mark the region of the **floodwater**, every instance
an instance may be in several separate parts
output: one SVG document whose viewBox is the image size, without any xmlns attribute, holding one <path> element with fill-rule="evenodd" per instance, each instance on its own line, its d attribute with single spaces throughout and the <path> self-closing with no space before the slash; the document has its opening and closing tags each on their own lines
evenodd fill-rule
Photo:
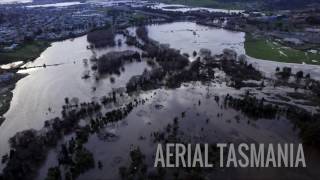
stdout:
<svg viewBox="0 0 320 180">
<path fill-rule="evenodd" d="M 33 1 L 31 0 L 1 0 L 0 3 L 0 4 L 4 4 L 19 3 L 29 3 Z"/>
<path fill-rule="evenodd" d="M 93 56 L 93 52 L 87 49 L 88 43 L 85 36 L 73 39 L 54 43 L 46 50 L 33 62 L 25 65 L 26 67 L 41 66 L 46 63 L 47 68 L 38 68 L 19 71 L 22 73 L 29 73 L 29 75 L 18 82 L 13 92 L 13 98 L 11 102 L 10 108 L 4 116 L 6 119 L 0 127 L 0 154 L 8 153 L 8 139 L 13 136 L 16 132 L 32 128 L 39 129 L 43 127 L 43 122 L 54 117 L 60 116 L 61 108 L 65 97 L 75 97 L 82 101 L 90 101 L 95 98 L 99 98 L 109 93 L 113 88 L 124 87 L 131 76 L 141 74 L 147 66 L 145 62 L 129 64 L 125 66 L 125 71 L 119 76 L 113 76 L 115 79 L 115 83 L 111 83 L 109 78 L 102 78 L 97 83 L 92 72 L 90 79 L 82 79 L 83 75 L 91 71 L 90 60 L 87 67 L 83 64 L 83 59 L 89 59 Z M 133 47 L 127 47 L 122 36 L 118 35 L 115 39 L 123 39 L 122 47 L 107 48 L 94 51 L 97 57 L 110 51 L 135 50 L 140 51 Z M 61 64 L 56 66 L 47 66 L 52 64 Z M 96 88 L 95 92 L 92 88 Z"/>
<path fill-rule="evenodd" d="M 179 133 L 187 143 L 207 143 L 228 142 L 241 143 L 239 142 L 256 143 L 299 143 L 298 131 L 294 127 L 287 119 L 283 118 L 276 120 L 263 119 L 253 120 L 234 110 L 222 107 L 223 101 L 223 97 L 218 103 L 214 100 L 214 96 L 224 97 L 227 93 L 236 96 L 243 92 L 233 90 L 232 88 L 226 87 L 224 83 L 216 82 L 209 86 L 204 86 L 199 83 L 185 84 L 180 88 L 173 90 L 160 89 L 143 93 L 140 97 L 149 99 L 146 103 L 138 107 L 131 112 L 128 117 L 121 121 L 110 124 L 101 131 L 114 134 L 117 138 L 111 141 L 99 138 L 98 134 L 93 134 L 85 146 L 92 152 L 96 161 L 101 161 L 103 165 L 103 170 L 97 168 L 90 170 L 79 177 L 80 180 L 92 179 L 98 179 L 102 177 L 107 177 L 107 179 L 119 179 L 118 169 L 122 166 L 127 166 L 130 162 L 129 153 L 132 148 L 138 146 L 146 156 L 146 163 L 152 172 L 156 147 L 150 134 L 159 131 L 164 131 L 168 124 L 172 124 L 175 117 L 179 117 Z M 56 165 L 56 160 L 51 156 L 56 156 L 57 149 L 51 153 L 44 166 L 49 167 Z M 47 169 L 41 169 L 38 179 L 44 179 Z M 181 112 L 185 112 L 186 116 L 181 119 Z M 219 112 L 222 116 L 216 117 Z M 197 104 L 200 99 L 201 105 Z"/>
<path fill-rule="evenodd" d="M 137 1 L 127 0 L 88 0 L 85 2 L 93 4 L 101 5 L 105 7 L 112 7 L 123 6 L 123 5 L 134 8 L 144 7 L 151 3 L 148 1 L 141 0 Z"/>
<path fill-rule="evenodd" d="M 35 8 L 44 7 L 42 8 L 49 7 L 63 7 L 77 5 L 84 4 L 80 2 L 63 2 L 61 3 L 56 3 L 48 4 L 32 5 L 26 6 L 26 7 L 31 8 Z"/>
<path fill-rule="evenodd" d="M 169 4 L 161 3 L 157 3 L 149 7 L 156 9 L 161 9 L 165 11 L 170 11 L 185 12 L 192 11 L 205 10 L 211 12 L 215 12 L 232 13 L 240 13 L 245 11 L 243 10 L 235 10 L 217 9 L 213 8 L 197 7 L 192 7 L 184 5 L 178 4 Z"/>
<path fill-rule="evenodd" d="M 175 90 L 160 89 L 143 93 L 139 97 L 147 97 L 149 101 L 135 109 L 122 121 L 110 125 L 103 130 L 112 133 L 119 138 L 113 142 L 102 140 L 95 134 L 91 136 L 86 146 L 94 155 L 96 161 L 100 160 L 104 166 L 103 170 L 93 169 L 82 175 L 79 179 L 98 179 L 105 176 L 111 179 L 117 179 L 119 166 L 128 165 L 129 152 L 132 145 L 140 147 L 143 153 L 147 154 L 146 164 L 150 167 L 154 166 L 152 156 L 154 154 L 156 145 L 151 142 L 150 134 L 155 131 L 161 131 L 170 123 L 172 124 L 174 117 L 180 117 L 182 112 L 186 111 L 186 117 L 179 123 L 181 132 L 188 142 L 205 142 L 209 143 L 222 142 L 254 142 L 273 143 L 290 142 L 295 143 L 300 142 L 298 131 L 291 122 L 284 118 L 277 120 L 259 119 L 255 121 L 232 109 L 221 108 L 221 104 L 217 103 L 213 97 L 217 95 L 223 97 L 228 93 L 236 96 L 244 92 L 227 87 L 222 76 L 221 80 L 207 86 L 196 83 L 187 84 Z M 31 74 L 18 82 L 13 92 L 13 97 L 9 111 L 5 114 L 6 120 L 0 127 L 0 150 L 1 156 L 8 151 L 8 139 L 18 132 L 29 128 L 42 129 L 44 121 L 60 115 L 61 108 L 65 97 L 74 98 L 79 98 L 80 102 L 99 98 L 107 94 L 114 88 L 124 87 L 127 81 L 134 75 L 142 74 L 143 70 L 149 66 L 144 62 L 125 65 L 125 71 L 119 76 L 115 76 L 115 83 L 111 83 L 108 77 L 102 78 L 96 83 L 90 70 L 90 60 L 87 67 L 83 64 L 83 59 L 90 59 L 94 54 L 98 57 L 107 52 L 114 50 L 118 51 L 130 49 L 140 51 L 139 49 L 125 45 L 123 36 L 118 35 L 115 39 L 123 39 L 122 47 L 106 48 L 94 51 L 87 49 L 88 44 L 86 40 L 86 36 L 54 43 L 33 62 L 26 65 L 28 67 L 55 64 L 61 65 L 26 70 L 20 72 Z M 201 48 L 211 49 L 212 54 L 219 54 L 226 48 L 234 49 L 240 54 L 246 54 L 243 46 L 245 33 L 203 26 L 190 22 L 176 22 L 168 24 L 152 25 L 148 26 L 149 36 L 153 39 L 165 44 L 169 44 L 172 48 L 180 49 L 182 53 L 188 53 L 190 56 L 195 49 L 198 53 Z M 250 61 L 267 73 L 272 74 L 277 66 L 285 65 L 287 64 L 254 59 L 249 57 Z M 46 162 L 40 171 L 38 179 L 44 179 L 48 168 L 56 165 L 55 157 L 57 149 L 51 151 Z M 313 69 L 313 66 L 291 64 L 299 69 L 308 68 Z M 317 171 L 305 170 L 311 177 L 317 177 Z M 81 78 L 84 74 L 90 72 L 92 77 L 86 80 Z M 315 158 L 314 162 L 319 162 L 319 156 L 314 157 L 310 155 L 309 159 Z M 241 174 L 245 176 L 253 172 L 244 170 Z M 219 112 L 222 116 L 216 117 Z M 289 171 L 284 171 L 286 176 Z M 200 99 L 201 105 L 197 105 Z M 280 173 L 276 169 L 274 173 Z M 318 72 L 315 68 L 314 73 Z"/>
<path fill-rule="evenodd" d="M 175 23 L 170 23 L 158 25 L 152 25 L 148 26 L 149 37 L 161 43 L 170 45 L 170 47 L 177 49 L 181 51 L 181 53 L 188 53 L 191 57 L 194 50 L 198 52 L 202 48 L 211 50 L 212 54 L 221 54 L 224 48 L 228 48 L 235 49 L 240 55 L 245 53 L 243 46 L 245 38 L 245 33 L 239 32 L 235 32 L 227 30 L 222 29 L 203 26 L 192 22 L 173 22 Z"/>
<path fill-rule="evenodd" d="M 211 50 L 212 54 L 222 54 L 223 49 L 227 48 L 235 50 L 238 54 L 245 54 L 244 42 L 245 40 L 245 33 L 241 32 L 231 31 L 220 28 L 203 26 L 197 24 L 193 22 L 173 22 L 175 23 L 170 23 L 158 25 L 152 25 L 148 26 L 149 34 L 151 38 L 164 44 L 169 44 L 173 48 L 181 50 L 182 53 L 188 53 L 193 61 L 192 54 L 194 50 L 198 52 L 201 48 L 205 48 Z M 258 59 L 247 56 L 248 62 L 253 64 L 256 68 L 265 73 L 266 76 L 270 77 L 274 74 L 276 67 L 291 67 L 294 73 L 300 70 L 310 73 L 312 78 L 320 80 L 320 68 L 316 65 L 285 63 Z"/>
</svg>

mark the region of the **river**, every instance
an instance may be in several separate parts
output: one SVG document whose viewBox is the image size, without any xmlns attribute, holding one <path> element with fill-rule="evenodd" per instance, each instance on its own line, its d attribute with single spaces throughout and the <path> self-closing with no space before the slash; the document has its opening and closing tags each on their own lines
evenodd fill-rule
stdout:
<svg viewBox="0 0 320 180">
<path fill-rule="evenodd" d="M 16 132 L 31 128 L 38 129 L 42 128 L 44 121 L 60 115 L 61 110 L 61 106 L 64 102 L 64 97 L 77 97 L 81 101 L 89 101 L 95 98 L 99 98 L 108 93 L 113 88 L 125 85 L 131 76 L 141 74 L 146 67 L 144 62 L 135 64 L 135 63 L 128 65 L 125 72 L 120 76 L 114 76 L 116 82 L 111 84 L 109 78 L 101 79 L 98 83 L 94 80 L 90 79 L 85 80 L 80 78 L 91 68 L 83 64 L 83 59 L 89 59 L 93 56 L 93 52 L 87 49 L 88 43 L 85 36 L 73 39 L 54 43 L 46 50 L 33 62 L 27 64 L 26 67 L 41 66 L 44 64 L 61 64 L 61 65 L 44 68 L 39 68 L 19 71 L 22 73 L 29 73 L 29 75 L 18 82 L 13 92 L 13 98 L 11 102 L 10 108 L 4 116 L 7 120 L 0 126 L 0 151 L 2 155 L 8 151 L 8 139 L 13 136 Z M 129 49 L 136 50 L 134 47 L 127 47 L 124 42 L 121 47 L 107 48 L 94 51 L 98 56 L 113 50 L 118 51 Z M 117 36 L 116 39 L 121 39 L 121 36 Z M 92 88 L 96 88 L 95 92 Z"/>
</svg>

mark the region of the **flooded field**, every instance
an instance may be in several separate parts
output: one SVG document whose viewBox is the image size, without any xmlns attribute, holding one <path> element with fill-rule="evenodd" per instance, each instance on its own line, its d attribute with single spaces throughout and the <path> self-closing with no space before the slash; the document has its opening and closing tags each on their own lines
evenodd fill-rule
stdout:
<svg viewBox="0 0 320 180">
<path fill-rule="evenodd" d="M 49 4 L 33 5 L 26 6 L 26 7 L 31 8 L 39 8 L 54 7 L 63 7 L 77 5 L 84 4 L 80 2 L 65 2 L 63 3 L 59 3 Z"/>
<path fill-rule="evenodd" d="M 102 107 L 103 114 L 113 108 L 120 107 L 132 99 L 142 99 L 143 103 L 132 110 L 123 120 L 110 123 L 97 132 L 90 134 L 88 141 L 84 146 L 93 153 L 94 158 L 101 163 L 102 167 L 92 169 L 82 174 L 78 179 L 99 179 L 103 177 L 110 179 L 120 179 L 118 169 L 129 164 L 129 153 L 133 147 L 139 147 L 146 157 L 145 161 L 148 167 L 152 167 L 156 148 L 153 133 L 164 131 L 174 124 L 178 126 L 177 134 L 184 142 L 199 143 L 233 142 L 262 143 L 298 143 L 302 141 L 299 135 L 300 131 L 293 122 L 284 116 L 279 116 L 275 119 L 261 118 L 252 118 L 239 110 L 226 106 L 222 100 L 229 95 L 240 98 L 248 91 L 256 95 L 257 97 L 297 106 L 316 112 L 317 107 L 306 105 L 302 99 L 299 105 L 294 99 L 279 99 L 276 95 L 296 92 L 304 93 L 304 91 L 296 91 L 290 87 L 272 87 L 267 84 L 265 89 L 249 88 L 236 89 L 227 85 L 229 80 L 224 72 L 215 69 L 216 77 L 211 83 L 205 84 L 198 82 L 183 83 L 181 87 L 174 89 L 163 88 L 135 93 L 132 97 L 124 96 L 122 102 L 110 107 Z M 151 69 L 146 60 L 125 64 L 122 72 L 118 75 L 101 76 L 92 71 L 92 60 L 112 51 L 134 50 L 142 54 L 142 50 L 134 46 L 130 46 L 125 43 L 126 37 L 118 34 L 115 38 L 117 42 L 122 41 L 121 45 L 100 49 L 90 48 L 86 36 L 54 43 L 33 62 L 27 63 L 25 67 L 38 67 L 19 71 L 30 74 L 18 82 L 13 92 L 13 97 L 9 111 L 3 116 L 7 119 L 0 127 L 0 154 L 3 155 L 9 151 L 8 139 L 18 132 L 27 129 L 42 129 L 45 121 L 61 115 L 62 106 L 66 103 L 65 98 L 75 99 L 80 102 L 100 101 L 101 97 L 109 95 L 114 89 L 124 88 L 132 76 L 143 74 L 145 69 Z M 204 48 L 211 50 L 212 54 L 220 54 L 227 48 L 235 50 L 239 54 L 245 54 L 244 45 L 244 33 L 198 25 L 192 22 L 175 22 L 173 23 L 147 26 L 149 37 L 154 40 L 188 54 L 191 62 L 195 61 L 197 56 L 192 56 L 194 51 L 198 52 Z M 287 66 L 292 67 L 294 72 L 301 70 L 308 70 L 313 78 L 319 78 L 320 70 L 317 66 L 280 63 L 255 59 L 248 57 L 249 62 L 270 77 L 274 74 L 275 68 Z M 315 165 L 311 168 L 301 169 L 299 174 L 292 174 L 292 170 L 280 169 L 270 169 L 269 176 L 274 177 L 279 175 L 286 179 L 303 177 L 311 179 L 318 177 L 319 155 L 311 148 L 308 152 L 307 162 Z M 209 173 L 208 178 L 219 177 L 220 179 L 251 176 L 256 177 L 267 171 L 259 172 L 246 169 L 233 171 L 231 170 L 219 170 Z M 51 149 L 46 161 L 38 173 L 37 179 L 41 180 L 45 178 L 49 168 L 58 165 L 56 158 L 61 147 Z M 83 127 L 90 124 L 91 118 L 83 118 L 78 124 Z M 65 143 L 76 135 L 72 133 L 58 142 Z M 129 28 L 129 32 L 134 35 L 135 28 Z M 252 82 L 258 84 L 264 83 L 259 81 Z M 153 167 L 149 171 L 156 171 Z"/>
<path fill-rule="evenodd" d="M 44 121 L 61 115 L 61 107 L 64 102 L 64 97 L 75 97 L 82 101 L 87 101 L 107 95 L 112 89 L 124 86 L 131 76 L 141 74 L 147 66 L 145 62 L 129 64 L 120 76 L 114 76 L 116 83 L 110 83 L 110 77 L 102 78 L 98 83 L 94 79 L 94 74 L 90 74 L 92 78 L 86 79 L 81 79 L 91 69 L 90 65 L 85 66 L 83 59 L 90 59 L 94 54 L 98 57 L 105 53 L 115 50 L 119 51 L 127 49 L 137 50 L 133 47 L 129 47 L 124 44 L 120 47 L 109 48 L 92 51 L 87 49 L 88 43 L 85 35 L 78 38 L 54 43 L 46 51 L 42 53 L 40 57 L 34 61 L 25 65 L 27 67 L 40 66 L 54 64 L 58 64 L 57 66 L 37 68 L 19 71 L 30 74 L 17 83 L 16 87 L 13 91 L 13 97 L 9 111 L 4 116 L 7 120 L 0 126 L 0 150 L 1 154 L 8 151 L 8 139 L 13 136 L 16 132 L 31 128 L 38 129 L 42 128 Z M 117 36 L 116 39 L 121 39 L 123 36 Z"/>
<path fill-rule="evenodd" d="M 4 4 L 17 3 L 29 3 L 33 1 L 31 0 L 2 0 L 1 2 L 0 0 L 0 4 Z"/>
<path fill-rule="evenodd" d="M 182 53 L 188 53 L 193 61 L 195 59 L 191 56 L 194 50 L 198 52 L 202 48 L 211 50 L 212 54 L 218 54 L 222 53 L 223 49 L 227 48 L 235 50 L 239 54 L 246 54 L 244 46 L 245 37 L 245 33 L 241 32 L 231 31 L 219 28 L 210 27 L 199 25 L 193 22 L 175 22 L 171 23 L 159 25 L 152 25 L 148 26 L 149 32 L 149 36 L 153 39 L 161 43 L 168 44 L 172 47 L 181 50 Z M 271 76 L 276 68 L 277 67 L 291 67 L 294 73 L 300 70 L 304 70 L 308 72 L 316 79 L 320 79 L 320 69 L 318 65 L 297 64 L 291 63 L 285 63 L 270 61 L 264 58 L 263 60 L 250 57 L 248 57 L 248 61 L 254 65 L 258 69 L 264 72 L 267 76 Z"/>
<path fill-rule="evenodd" d="M 161 89 L 143 93 L 140 97 L 147 99 L 146 103 L 140 106 L 130 113 L 128 117 L 121 121 L 110 124 L 100 131 L 92 135 L 85 146 L 88 149 L 93 153 L 95 159 L 103 164 L 103 169 L 97 168 L 90 170 L 79 177 L 79 179 L 84 180 L 91 178 L 109 177 L 106 179 L 119 179 L 119 168 L 130 164 L 130 157 L 129 152 L 135 147 L 139 147 L 146 157 L 146 163 L 148 167 L 148 171 L 156 171 L 153 167 L 155 150 L 156 144 L 153 139 L 152 133 L 165 130 L 172 123 L 174 118 L 179 118 L 179 128 L 178 135 L 183 137 L 184 141 L 190 143 L 207 143 L 226 142 L 239 143 L 243 142 L 252 143 L 299 143 L 300 139 L 298 134 L 299 132 L 290 121 L 283 117 L 278 118 L 277 120 L 263 119 L 253 119 L 248 117 L 240 112 L 224 106 L 222 100 L 217 102 L 214 97 L 218 96 L 223 98 L 228 94 L 236 96 L 243 93 L 227 87 L 222 83 L 216 82 L 208 86 L 204 86 L 199 83 L 186 84 L 182 87 L 178 89 L 172 90 Z M 217 170 L 213 170 L 208 177 L 219 177 L 219 179 L 248 177 L 265 175 L 266 171 L 269 178 L 277 176 L 295 179 L 301 177 L 312 179 L 319 175 L 316 168 L 312 168 L 301 170 L 300 174 L 295 174 L 290 170 L 269 168 L 271 169 L 259 172 L 254 169 L 231 170 L 226 169 L 227 172 Z M 55 157 L 59 150 L 58 148 L 51 152 L 44 166 L 40 171 L 37 179 L 42 180 L 46 175 L 47 168 L 57 164 Z M 307 158 L 308 163 L 316 164 L 319 158 L 317 153 L 312 150 L 305 152 L 309 154 Z M 102 133 L 112 135 L 109 139 L 101 137 Z M 180 113 L 186 113 L 183 118 Z M 234 173 L 228 175 L 228 171 Z M 319 167 L 317 164 L 312 167 Z M 90 123 L 83 121 L 84 124 Z"/>
<path fill-rule="evenodd" d="M 198 51 L 203 48 L 211 50 L 212 54 L 218 54 L 222 53 L 223 49 L 228 48 L 235 49 L 240 55 L 245 53 L 243 46 L 245 33 L 229 31 L 224 29 L 214 28 L 204 26 L 191 22 L 174 22 L 176 23 L 171 23 L 159 25 L 152 25 L 148 26 L 149 34 L 150 38 L 164 44 L 168 44 L 172 47 L 182 51 L 180 53 L 187 53 L 191 56 L 193 51 Z"/>
<path fill-rule="evenodd" d="M 177 4 L 173 4 L 157 3 L 159 4 L 152 5 L 151 8 L 157 9 L 161 9 L 165 11 L 176 11 L 181 12 L 194 11 L 203 10 L 211 12 L 216 12 L 233 13 L 240 13 L 244 11 L 242 10 L 235 10 L 217 9 L 212 8 L 196 7 L 191 7 L 183 5 Z"/>
</svg>

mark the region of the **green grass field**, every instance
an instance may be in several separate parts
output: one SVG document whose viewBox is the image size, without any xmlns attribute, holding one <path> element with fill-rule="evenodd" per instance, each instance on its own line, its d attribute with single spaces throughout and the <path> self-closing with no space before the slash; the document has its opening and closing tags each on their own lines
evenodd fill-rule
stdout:
<svg viewBox="0 0 320 180">
<path fill-rule="evenodd" d="M 282 62 L 293 63 L 302 63 L 320 65 L 320 56 L 319 52 L 317 53 L 306 52 L 299 50 L 294 49 L 287 47 L 285 47 L 278 43 L 269 40 L 263 39 L 256 39 L 251 36 L 252 35 L 246 34 L 245 42 L 245 46 L 246 54 L 252 57 L 260 59 L 276 61 Z"/>
<path fill-rule="evenodd" d="M 16 50 L 8 52 L 0 52 L 0 64 L 5 64 L 17 61 L 28 61 L 36 59 L 50 44 L 46 42 L 39 41 L 35 41 L 33 42 L 27 43 L 16 49 Z"/>
</svg>

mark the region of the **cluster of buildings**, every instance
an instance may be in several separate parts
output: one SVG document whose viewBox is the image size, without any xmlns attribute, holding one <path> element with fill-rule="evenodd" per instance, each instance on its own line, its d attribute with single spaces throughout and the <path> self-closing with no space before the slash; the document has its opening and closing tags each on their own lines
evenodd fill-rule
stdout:
<svg viewBox="0 0 320 180">
<path fill-rule="evenodd" d="M 235 16 L 231 16 L 222 18 L 219 17 L 211 19 L 206 19 L 198 22 L 198 23 L 210 26 L 214 26 L 239 31 L 248 32 L 265 36 L 272 37 L 279 40 L 285 44 L 296 47 L 310 47 L 310 45 L 315 45 L 320 44 L 320 8 L 307 8 L 309 9 L 296 10 L 276 11 L 267 13 L 253 11 L 247 12 L 242 13 Z"/>
<path fill-rule="evenodd" d="M 95 28 L 103 27 L 112 20 L 104 12 L 95 7 L 82 5 L 63 8 L 50 7 L 46 8 L 30 8 L 22 6 L 0 6 L 0 43 L 2 46 L 2 50 L 13 50 L 17 45 L 29 40 L 46 40 L 50 41 L 55 40 L 62 39 L 83 34 Z"/>
<path fill-rule="evenodd" d="M 300 45 L 304 43 L 320 44 L 320 8 L 310 8 L 298 10 L 293 10 L 279 11 L 272 14 L 266 14 L 262 13 L 254 14 L 250 14 L 247 18 L 247 22 L 256 26 L 261 27 L 263 31 L 267 30 L 270 35 L 276 38 L 282 39 L 286 42 L 293 45 Z"/>
<path fill-rule="evenodd" d="M 152 20 L 158 22 L 155 20 L 163 21 L 163 17 L 161 15 L 134 9 L 143 7 L 146 5 L 141 2 L 129 1 L 109 1 L 111 2 L 95 3 L 82 3 L 69 6 L 58 7 L 52 6 L 46 7 L 35 7 L 20 5 L 10 5 L 0 6 L 0 51 L 9 51 L 14 49 L 21 44 L 29 40 L 40 40 L 51 41 L 70 38 L 88 33 L 89 31 L 103 27 L 109 24 L 116 24 L 119 26 L 128 26 L 129 23 L 133 21 L 138 21 L 140 16 L 149 17 L 153 17 Z"/>
</svg>

